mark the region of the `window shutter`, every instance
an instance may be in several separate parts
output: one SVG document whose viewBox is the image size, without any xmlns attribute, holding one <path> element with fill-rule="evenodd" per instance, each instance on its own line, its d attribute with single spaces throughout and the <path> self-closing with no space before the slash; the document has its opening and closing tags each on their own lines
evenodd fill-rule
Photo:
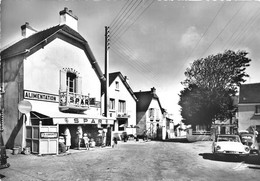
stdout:
<svg viewBox="0 0 260 181">
<path fill-rule="evenodd" d="M 82 77 L 77 77 L 76 80 L 76 93 L 81 94 L 82 94 Z"/>
<path fill-rule="evenodd" d="M 63 70 L 60 70 L 60 90 L 61 92 L 65 92 L 67 88 L 67 84 L 66 80 L 67 76 L 67 74 L 66 76 L 67 72 Z"/>
</svg>

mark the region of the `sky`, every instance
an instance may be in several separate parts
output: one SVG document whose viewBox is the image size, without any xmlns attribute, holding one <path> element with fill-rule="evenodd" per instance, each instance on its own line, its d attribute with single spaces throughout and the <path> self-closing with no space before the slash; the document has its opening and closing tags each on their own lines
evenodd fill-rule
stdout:
<svg viewBox="0 0 260 181">
<path fill-rule="evenodd" d="M 104 69 L 105 41 L 105 26 L 110 26 L 110 38 L 109 61 L 110 72 L 120 71 L 123 75 L 128 77 L 130 85 L 134 92 L 143 91 L 149 91 L 152 87 L 156 87 L 156 92 L 159 97 L 162 107 L 166 109 L 168 113 L 173 114 L 175 121 L 181 121 L 180 108 L 178 105 L 180 91 L 184 89 L 181 82 L 185 80 L 184 72 L 191 64 L 195 60 L 219 53 L 223 53 L 226 49 L 235 50 L 244 50 L 248 52 L 248 57 L 252 60 L 250 66 L 246 71 L 250 76 L 245 83 L 260 83 L 260 60 L 259 62 L 260 54 L 260 2 L 256 1 L 193 1 L 159 0 L 132 1 L 120 0 L 1 0 L 1 49 L 6 47 L 22 38 L 20 26 L 29 21 L 30 26 L 39 31 L 55 26 L 59 24 L 59 12 L 66 7 L 72 10 L 74 15 L 78 16 L 78 31 L 88 42 L 102 70 Z"/>
</svg>

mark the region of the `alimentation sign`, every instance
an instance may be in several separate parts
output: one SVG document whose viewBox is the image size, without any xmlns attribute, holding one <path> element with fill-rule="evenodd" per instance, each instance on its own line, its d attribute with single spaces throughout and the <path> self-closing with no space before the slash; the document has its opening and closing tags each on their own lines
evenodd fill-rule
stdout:
<svg viewBox="0 0 260 181">
<path fill-rule="evenodd" d="M 54 94 L 45 93 L 39 92 L 34 91 L 24 90 L 24 99 L 28 99 L 41 101 L 54 102 L 59 102 L 59 96 Z"/>
</svg>

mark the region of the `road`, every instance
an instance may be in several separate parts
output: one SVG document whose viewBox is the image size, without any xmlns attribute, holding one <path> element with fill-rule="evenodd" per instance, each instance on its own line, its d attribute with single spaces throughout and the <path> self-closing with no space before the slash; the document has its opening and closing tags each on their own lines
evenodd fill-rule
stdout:
<svg viewBox="0 0 260 181">
<path fill-rule="evenodd" d="M 119 142 L 116 148 L 96 148 L 89 151 L 85 150 L 73 150 L 70 154 L 55 156 L 16 155 L 9 154 L 8 162 L 12 165 L 8 168 L 0 170 L 0 175 L 1 181 L 13 180 L 17 181 L 21 180 L 28 181 L 53 180 L 57 181 L 62 180 L 68 181 L 97 180 L 121 180 L 142 181 L 165 180 L 188 181 L 192 180 L 197 181 L 220 180 L 218 181 L 231 180 L 259 180 L 260 176 L 260 162 L 254 163 L 242 162 L 238 160 L 228 160 L 230 161 L 215 159 L 211 153 L 211 141 L 205 141 L 192 143 L 170 142 L 158 142 L 154 141 L 148 142 L 141 142 L 128 141 L 127 143 Z M 250 160 L 255 160 L 252 156 Z"/>
</svg>

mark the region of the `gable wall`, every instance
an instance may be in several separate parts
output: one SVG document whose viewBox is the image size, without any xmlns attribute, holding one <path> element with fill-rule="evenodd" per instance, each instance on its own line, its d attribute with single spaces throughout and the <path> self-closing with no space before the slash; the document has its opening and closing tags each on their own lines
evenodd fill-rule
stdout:
<svg viewBox="0 0 260 181">
<path fill-rule="evenodd" d="M 123 83 L 119 77 L 117 77 L 112 83 L 109 88 L 109 98 L 114 98 L 115 100 L 115 106 L 116 112 L 118 109 L 118 104 L 119 100 L 125 100 L 126 102 L 126 111 L 130 116 L 128 119 L 128 126 L 132 125 L 136 125 L 136 102 Z M 116 90 L 116 83 L 114 82 L 119 82 L 119 90 Z"/>
<path fill-rule="evenodd" d="M 252 120 L 250 119 L 254 116 L 255 112 L 255 105 L 239 105 L 238 108 L 238 129 L 241 130 L 246 130 L 249 126 L 254 125 L 260 125 L 260 120 Z"/>
<path fill-rule="evenodd" d="M 86 95 L 90 94 L 90 97 L 95 97 L 100 101 L 100 82 L 97 76 L 83 50 L 80 49 L 60 39 L 56 39 L 49 44 L 26 59 L 24 63 L 25 64 L 24 77 L 25 79 L 24 84 L 24 88 L 28 90 L 38 91 L 43 92 L 54 94 L 59 94 L 59 71 L 63 68 L 72 68 L 77 71 L 82 78 L 82 94 Z"/>
</svg>

